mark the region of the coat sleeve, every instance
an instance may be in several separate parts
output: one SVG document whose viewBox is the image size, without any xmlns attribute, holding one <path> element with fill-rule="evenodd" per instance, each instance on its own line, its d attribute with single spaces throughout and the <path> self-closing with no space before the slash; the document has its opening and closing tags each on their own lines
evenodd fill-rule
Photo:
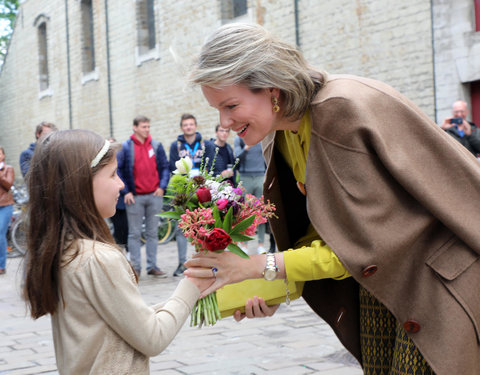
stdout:
<svg viewBox="0 0 480 375">
<path fill-rule="evenodd" d="M 474 128 L 472 125 L 472 132 L 470 136 L 468 136 L 468 141 L 475 152 L 478 154 L 480 153 L 480 130 L 475 126 Z"/>
<path fill-rule="evenodd" d="M 172 172 L 176 170 L 175 162 L 179 160 L 179 157 L 177 147 L 177 142 L 175 141 L 174 143 L 173 141 L 170 147 L 169 160 L 169 164 L 170 172 Z"/>
<path fill-rule="evenodd" d="M 8 192 L 12 186 L 14 182 L 14 169 L 10 166 L 5 166 L 5 174 L 0 174 L 0 184 L 4 190 Z"/>
<path fill-rule="evenodd" d="M 128 148 L 125 147 L 125 144 L 122 144 L 122 148 L 117 152 L 117 173 L 120 178 L 123 182 L 124 183 L 124 187 L 121 192 L 122 196 L 130 192 L 127 181 L 126 180 L 126 168 L 128 168 L 127 162 L 127 158 L 125 157 L 125 153 L 128 152 Z"/>
<path fill-rule="evenodd" d="M 190 313 L 200 293 L 194 284 L 185 279 L 180 282 L 173 294 L 165 303 L 151 307 L 146 305 L 141 296 L 137 286 L 130 276 L 128 264 L 121 254 L 110 251 L 103 252 L 97 251 L 84 266 L 83 271 L 76 273 L 89 301 L 103 320 L 121 337 L 134 348 L 147 356 L 155 356 L 162 352 L 174 338 L 183 325 Z"/>
<path fill-rule="evenodd" d="M 19 162 L 21 171 L 23 177 L 25 177 L 29 169 L 32 157 L 32 153 L 27 150 L 25 150 L 20 154 L 20 158 Z"/>
<path fill-rule="evenodd" d="M 156 154 L 157 154 L 157 166 L 160 182 L 158 186 L 164 190 L 167 188 L 170 176 L 170 170 L 168 160 L 164 149 L 161 143 L 158 146 Z"/>
</svg>

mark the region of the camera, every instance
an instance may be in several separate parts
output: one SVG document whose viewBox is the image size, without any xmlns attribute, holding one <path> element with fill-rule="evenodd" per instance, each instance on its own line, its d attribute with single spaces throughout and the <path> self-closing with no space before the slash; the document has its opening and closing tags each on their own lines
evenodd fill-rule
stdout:
<svg viewBox="0 0 480 375">
<path fill-rule="evenodd" d="M 459 125 L 463 123 L 463 118 L 457 117 L 450 119 L 450 123 L 453 124 Z"/>
</svg>

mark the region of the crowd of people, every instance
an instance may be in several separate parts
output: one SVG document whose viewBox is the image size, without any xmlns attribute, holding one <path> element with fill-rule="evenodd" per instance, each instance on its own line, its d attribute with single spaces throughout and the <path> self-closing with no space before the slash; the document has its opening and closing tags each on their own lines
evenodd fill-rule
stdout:
<svg viewBox="0 0 480 375">
<path fill-rule="evenodd" d="M 198 173 L 201 165 L 205 160 L 205 167 L 209 170 L 215 158 L 213 172 L 235 185 L 239 183 L 238 174 L 234 167 L 236 159 L 232 147 L 228 142 L 230 130 L 215 126 L 215 137 L 205 141 L 197 130 L 197 122 L 194 115 L 186 113 L 181 116 L 180 127 L 182 132 L 170 146 L 168 158 L 161 142 L 154 140 L 150 134 L 150 119 L 144 116 L 138 116 L 133 120 L 132 135 L 124 142 L 117 154 L 118 166 L 118 173 L 125 185 L 117 202 L 115 215 L 110 218 L 113 226 L 113 235 L 116 243 L 123 247 L 137 275 L 141 275 L 141 236 L 145 234 L 146 274 L 165 279 L 168 275 L 157 266 L 158 226 L 159 219 L 156 215 L 162 211 L 163 199 L 171 173 L 176 169 L 175 162 L 184 157 L 190 157 L 194 165 L 192 173 Z M 6 232 L 11 216 L 13 198 L 9 191 L 14 181 L 14 169 L 10 166 L 3 167 L 5 156 L 0 148 L 0 180 L 2 191 L 0 198 L 0 214 L 0 239 L 6 239 Z M 35 141 L 20 154 L 20 165 L 22 176 L 26 177 L 38 140 L 58 128 L 52 123 L 42 121 L 35 129 Z M 177 228 L 175 237 L 178 250 L 178 265 L 172 276 L 182 276 L 186 268 L 184 264 L 187 260 L 187 241 L 181 230 Z M 254 160 L 248 162 L 244 154 L 237 167 L 245 169 L 244 164 L 260 163 L 261 172 L 257 175 L 262 181 L 265 170 L 260 144 Z M 247 175 L 242 173 L 242 183 L 251 194 L 262 195 L 261 182 L 251 189 Z M 6 273 L 6 243 L 0 242 L 0 259 L 0 274 Z M 265 229 L 259 233 L 259 252 L 264 251 L 263 244 Z M 274 241 L 272 237 L 270 250 L 274 251 Z M 112 143 L 116 143 L 116 139 L 111 136 L 108 140 Z"/>
<path fill-rule="evenodd" d="M 480 281 L 480 236 L 476 226 L 480 209 L 479 174 L 480 130 L 467 120 L 468 108 L 465 101 L 455 101 L 451 115 L 438 127 L 413 103 L 385 83 L 349 75 L 331 75 L 311 67 L 296 48 L 276 38 L 259 25 L 227 24 L 217 29 L 205 43 L 190 76 L 191 83 L 200 86 L 207 102 L 220 113 L 220 123 L 215 128 L 215 138 L 207 141 L 197 130 L 197 120 L 191 113 L 180 116 L 181 135 L 170 145 L 169 159 L 161 143 L 150 136 L 150 119 L 140 115 L 133 120 L 133 134 L 119 146 L 85 129 L 50 132 L 43 126 L 24 156 L 30 195 L 29 212 L 45 212 L 42 223 L 29 226 L 25 294 L 33 318 L 51 314 L 59 373 L 148 373 L 148 357 L 162 351 L 181 327 L 196 300 L 228 284 L 256 278 L 282 279 L 304 283 L 303 298 L 332 328 L 346 348 L 355 356 L 366 374 L 472 374 L 480 372 L 480 351 L 476 318 L 480 311 L 475 287 Z M 240 179 L 248 192 L 264 196 L 276 205 L 278 218 L 269 222 L 280 252 L 275 252 L 275 242 L 266 252 L 264 227 L 259 228 L 257 250 L 248 260 L 231 253 L 199 253 L 187 261 L 185 236 L 177 231 L 178 265 L 173 276 L 185 276 L 168 302 L 147 307 L 135 286 L 141 271 L 141 226 L 146 228 L 146 274 L 158 277 L 168 276 L 157 265 L 157 213 L 161 211 L 170 176 L 179 158 L 187 156 L 193 160 L 192 176 L 198 173 L 202 160 L 215 160 L 214 172 L 235 184 Z M 4 163 L 5 153 L 0 149 L 0 224 L 9 214 L 12 202 L 7 192 L 13 182 L 13 169 Z M 129 235 L 115 235 L 116 240 L 126 242 L 130 263 L 118 252 L 104 219 L 114 215 L 116 208 L 125 212 L 121 220 Z M 260 297 L 245 302 L 245 313 L 235 312 L 235 320 L 272 316 L 279 306 L 269 306 Z M 231 130 L 237 132 L 233 150 L 227 141 Z M 0 252 L 0 273 L 6 272 Z"/>
</svg>

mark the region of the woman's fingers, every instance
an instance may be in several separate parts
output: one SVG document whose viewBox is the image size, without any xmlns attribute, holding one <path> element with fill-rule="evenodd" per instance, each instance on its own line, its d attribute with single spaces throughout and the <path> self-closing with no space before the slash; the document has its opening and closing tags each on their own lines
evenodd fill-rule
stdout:
<svg viewBox="0 0 480 375">
<path fill-rule="evenodd" d="M 245 305 L 245 313 L 241 313 L 238 309 L 234 314 L 234 320 L 239 321 L 246 317 L 250 319 L 255 318 L 261 318 L 273 315 L 279 307 L 279 305 L 268 306 L 263 298 L 255 296 L 247 301 Z"/>
</svg>

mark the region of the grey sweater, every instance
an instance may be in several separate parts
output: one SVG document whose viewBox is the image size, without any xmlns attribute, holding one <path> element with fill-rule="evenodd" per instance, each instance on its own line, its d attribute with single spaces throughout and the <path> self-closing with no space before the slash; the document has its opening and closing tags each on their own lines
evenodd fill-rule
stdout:
<svg viewBox="0 0 480 375">
<path fill-rule="evenodd" d="M 242 176 L 263 176 L 265 173 L 266 167 L 264 158 L 262 152 L 262 147 L 260 142 L 258 144 L 249 148 L 249 150 L 245 150 L 245 143 L 240 137 L 236 136 L 234 140 L 234 147 L 235 157 L 239 159 L 239 165 L 238 170 Z"/>
</svg>

